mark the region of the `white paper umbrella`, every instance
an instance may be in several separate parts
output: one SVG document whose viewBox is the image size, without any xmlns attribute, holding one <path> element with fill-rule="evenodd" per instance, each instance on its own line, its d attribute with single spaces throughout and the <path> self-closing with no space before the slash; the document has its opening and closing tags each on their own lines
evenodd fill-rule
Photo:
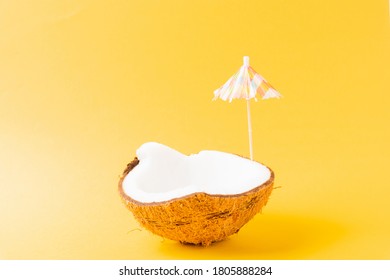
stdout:
<svg viewBox="0 0 390 280">
<path fill-rule="evenodd" d="M 218 89 L 214 91 L 214 100 L 219 98 L 225 101 L 229 100 L 230 103 L 233 99 L 247 99 L 247 107 L 248 129 L 249 141 L 250 157 L 253 161 L 253 154 L 252 133 L 250 109 L 250 99 L 254 98 L 257 102 L 257 94 L 263 99 L 274 98 L 280 98 L 281 96 L 268 82 L 249 65 L 249 57 L 244 55 L 243 61 L 244 63 L 237 73 L 232 76 L 223 86 Z"/>
</svg>

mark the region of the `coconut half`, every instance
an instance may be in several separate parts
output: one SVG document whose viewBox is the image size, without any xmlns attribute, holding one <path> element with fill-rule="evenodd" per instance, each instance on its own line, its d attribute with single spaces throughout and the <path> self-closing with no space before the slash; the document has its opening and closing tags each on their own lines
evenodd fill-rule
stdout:
<svg viewBox="0 0 390 280">
<path fill-rule="evenodd" d="M 236 232 L 266 205 L 273 188 L 274 175 L 272 170 L 257 162 L 235 155 L 218 151 L 204 151 L 187 156 L 167 146 L 153 142 L 149 142 L 142 145 L 137 151 L 134 160 L 128 164 L 119 181 L 119 191 L 123 201 L 143 227 L 160 236 L 185 243 L 208 245 L 213 242 L 222 240 Z"/>
</svg>

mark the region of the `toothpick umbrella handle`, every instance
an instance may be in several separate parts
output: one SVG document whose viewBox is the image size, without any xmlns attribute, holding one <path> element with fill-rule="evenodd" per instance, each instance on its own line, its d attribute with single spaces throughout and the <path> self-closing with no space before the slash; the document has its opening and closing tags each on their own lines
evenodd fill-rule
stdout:
<svg viewBox="0 0 390 280">
<path fill-rule="evenodd" d="M 253 160 L 253 149 L 252 130 L 251 118 L 250 109 L 250 100 L 251 99 L 247 98 L 247 112 L 248 130 L 249 149 L 250 151 L 250 159 Z M 249 56 L 244 56 L 243 59 L 244 67 L 249 67 Z"/>
</svg>

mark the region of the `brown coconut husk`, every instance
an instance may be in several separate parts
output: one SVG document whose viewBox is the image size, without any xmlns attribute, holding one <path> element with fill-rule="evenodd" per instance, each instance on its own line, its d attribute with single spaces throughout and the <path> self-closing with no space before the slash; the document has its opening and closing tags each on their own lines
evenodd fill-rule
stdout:
<svg viewBox="0 0 390 280">
<path fill-rule="evenodd" d="M 119 183 L 119 193 L 124 203 L 141 225 L 153 233 L 168 239 L 179 241 L 185 244 L 193 244 L 207 246 L 214 242 L 223 240 L 227 237 L 239 231 L 241 227 L 261 211 L 262 207 L 265 206 L 273 189 L 274 173 L 270 168 L 271 176 L 265 183 L 246 192 L 235 195 L 212 195 L 204 193 L 194 193 L 190 195 L 173 199 L 168 201 L 148 203 L 143 203 L 135 200 L 124 193 L 122 186 L 123 181 L 125 177 L 140 161 L 136 157 L 132 162 L 128 164 L 121 177 Z"/>
</svg>

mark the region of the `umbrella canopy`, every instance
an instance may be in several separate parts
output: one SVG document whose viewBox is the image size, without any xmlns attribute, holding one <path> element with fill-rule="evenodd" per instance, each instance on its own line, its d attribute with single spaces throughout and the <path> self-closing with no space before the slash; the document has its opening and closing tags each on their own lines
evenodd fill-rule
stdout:
<svg viewBox="0 0 390 280">
<path fill-rule="evenodd" d="M 230 103 L 233 99 L 244 99 L 248 100 L 254 98 L 257 102 L 257 94 L 263 99 L 273 98 L 277 98 L 281 97 L 280 93 L 279 93 L 259 74 L 249 65 L 249 57 L 245 55 L 243 59 L 244 63 L 243 66 L 221 87 L 214 91 L 214 100 L 220 98 L 225 101 L 229 99 Z"/>
<path fill-rule="evenodd" d="M 247 109 L 248 127 L 249 141 L 250 157 L 253 161 L 252 127 L 251 123 L 250 108 L 250 99 L 254 98 L 257 102 L 257 94 L 263 99 L 274 98 L 280 98 L 281 94 L 276 91 L 268 82 L 249 65 L 249 57 L 244 55 L 243 61 L 244 63 L 237 73 L 232 76 L 223 86 L 218 89 L 214 91 L 214 100 L 219 98 L 225 101 L 229 100 L 230 103 L 233 99 L 247 99 Z"/>
</svg>

